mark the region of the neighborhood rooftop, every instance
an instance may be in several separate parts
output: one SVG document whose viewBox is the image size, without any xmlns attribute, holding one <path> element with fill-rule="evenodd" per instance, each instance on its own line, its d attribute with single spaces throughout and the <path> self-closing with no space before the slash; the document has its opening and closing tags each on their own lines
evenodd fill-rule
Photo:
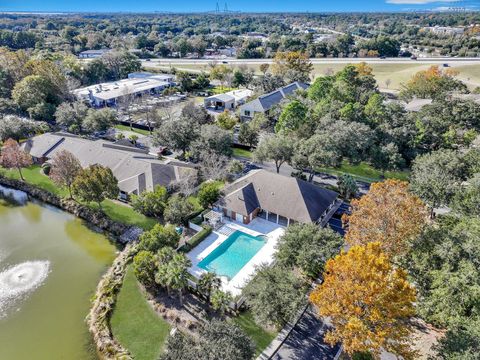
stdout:
<svg viewBox="0 0 480 360">
<path fill-rule="evenodd" d="M 191 166 L 179 162 L 167 163 L 159 160 L 138 148 L 115 144 L 104 140 L 90 140 L 65 133 L 48 133 L 34 137 L 22 145 L 27 152 L 39 163 L 50 159 L 61 150 L 66 150 L 72 153 L 80 162 L 82 167 L 87 167 L 94 164 L 98 164 L 110 168 L 117 179 L 120 190 L 126 194 L 138 194 L 145 190 L 152 191 L 155 185 L 168 186 L 190 175 L 195 171 Z"/>
<path fill-rule="evenodd" d="M 295 82 L 290 84 L 269 93 L 260 96 L 256 99 L 249 102 L 245 104 L 240 107 L 241 116 L 251 117 L 249 116 L 256 112 L 264 113 L 269 110 L 274 106 L 280 103 L 286 97 L 293 94 L 297 90 L 303 89 L 303 90 L 307 89 L 309 85 L 304 83 L 299 82 Z"/>
<path fill-rule="evenodd" d="M 334 192 L 315 185 L 297 178 L 274 174 L 264 170 L 255 170 L 233 183 L 224 190 L 225 196 L 217 202 L 216 206 L 242 215 L 247 218 L 258 209 L 295 221 L 306 223 L 317 222 L 330 210 L 337 198 L 338 194 Z"/>
</svg>

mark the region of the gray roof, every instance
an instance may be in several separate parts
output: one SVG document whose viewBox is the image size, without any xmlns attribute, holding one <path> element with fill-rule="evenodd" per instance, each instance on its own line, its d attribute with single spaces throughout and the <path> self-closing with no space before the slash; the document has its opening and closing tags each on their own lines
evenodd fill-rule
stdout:
<svg viewBox="0 0 480 360">
<path fill-rule="evenodd" d="M 408 111 L 417 112 L 421 110 L 424 106 L 429 105 L 432 103 L 432 99 L 414 99 L 409 102 L 405 104 L 405 109 Z"/>
<path fill-rule="evenodd" d="M 224 190 L 225 196 L 217 202 L 217 205 L 224 207 L 242 215 L 246 216 L 252 213 L 255 209 L 259 208 L 294 220 L 299 222 L 308 223 L 318 221 L 322 215 L 336 199 L 338 194 L 334 192 L 312 184 L 294 177 L 288 177 L 262 170 L 255 170 L 234 182 Z"/>
<path fill-rule="evenodd" d="M 280 103 L 285 97 L 293 94 L 296 90 L 303 89 L 307 89 L 309 85 L 299 82 L 295 82 L 278 89 L 274 91 L 260 96 L 256 99 L 249 102 L 241 106 L 241 108 L 245 107 L 252 111 L 260 112 L 264 112 L 270 109 L 274 106 Z"/>
<path fill-rule="evenodd" d="M 191 166 L 177 162 L 171 164 L 161 161 L 139 149 L 112 143 L 102 140 L 91 140 L 64 133 L 48 133 L 31 138 L 22 145 L 33 157 L 50 159 L 61 150 L 67 150 L 76 156 L 84 168 L 94 164 L 98 164 L 110 168 L 117 179 L 121 190 L 127 193 L 139 193 L 145 190 L 152 190 L 157 185 L 167 186 L 178 181 L 187 176 L 194 170 Z"/>
<path fill-rule="evenodd" d="M 211 96 L 206 98 L 206 100 L 217 100 L 223 102 L 227 102 L 236 100 L 235 99 L 235 97 L 231 95 L 224 93 L 222 94 L 213 95 Z"/>
<path fill-rule="evenodd" d="M 79 53 L 81 54 L 102 54 L 111 51 L 111 49 L 99 49 L 97 50 L 86 50 Z"/>
</svg>

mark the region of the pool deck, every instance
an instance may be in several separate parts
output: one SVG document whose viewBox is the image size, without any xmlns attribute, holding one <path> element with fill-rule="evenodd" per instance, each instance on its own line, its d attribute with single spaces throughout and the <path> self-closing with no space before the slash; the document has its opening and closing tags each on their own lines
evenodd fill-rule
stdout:
<svg viewBox="0 0 480 360">
<path fill-rule="evenodd" d="M 256 218 L 247 225 L 239 223 L 234 221 L 224 220 L 225 226 L 233 230 L 238 230 L 253 236 L 264 235 L 267 240 L 266 244 L 259 250 L 233 278 L 229 280 L 225 277 L 221 277 L 223 291 L 228 291 L 234 296 L 240 295 L 242 289 L 247 283 L 255 271 L 255 267 L 261 264 L 268 264 L 272 263 L 274 259 L 275 247 L 279 238 L 284 233 L 285 228 L 279 225 L 260 218 Z M 214 231 L 196 247 L 187 254 L 192 263 L 189 272 L 194 276 L 198 278 L 207 271 L 199 267 L 197 264 L 229 237 L 217 231 Z"/>
</svg>

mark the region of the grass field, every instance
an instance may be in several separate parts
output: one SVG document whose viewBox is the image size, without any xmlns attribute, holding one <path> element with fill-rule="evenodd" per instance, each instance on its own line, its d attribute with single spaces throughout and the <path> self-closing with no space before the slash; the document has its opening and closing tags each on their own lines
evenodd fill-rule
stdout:
<svg viewBox="0 0 480 360">
<path fill-rule="evenodd" d="M 139 129 L 137 128 L 133 128 L 132 131 L 129 126 L 120 124 L 116 124 L 114 127 L 119 130 L 124 131 L 132 132 L 147 136 L 151 134 L 150 133 L 148 130 Z"/>
<path fill-rule="evenodd" d="M 349 174 L 358 180 L 366 182 L 370 182 L 383 181 L 381 172 L 375 169 L 370 165 L 363 162 L 359 164 L 353 165 L 345 161 L 339 168 L 318 168 L 317 171 L 329 174 L 336 175 Z M 402 180 L 408 180 L 409 175 L 409 171 L 388 171 L 383 175 L 387 178 L 392 178 Z"/>
<path fill-rule="evenodd" d="M 143 215 L 135 211 L 129 206 L 107 199 L 102 202 L 102 211 L 113 220 L 124 223 L 128 225 L 135 225 L 147 230 L 152 228 L 157 222 L 155 219 L 146 217 Z M 62 197 L 68 197 L 68 191 L 55 185 L 50 178 L 43 174 L 39 165 L 34 165 L 30 167 L 22 170 L 25 181 Z M 0 173 L 7 177 L 18 180 L 21 179 L 17 170 L 8 170 L 0 168 Z M 98 209 L 98 204 L 90 203 L 89 206 Z"/>
<path fill-rule="evenodd" d="M 140 289 L 131 266 L 126 273 L 122 288 L 119 293 L 114 311 L 110 321 L 112 332 L 122 345 L 128 349 L 136 360 L 153 360 L 157 359 L 163 348 L 170 331 L 170 325 L 156 314 L 147 302 L 143 294 Z"/>
<path fill-rule="evenodd" d="M 130 225 L 137 226 L 145 230 L 151 229 L 158 221 L 155 219 L 147 217 L 133 210 L 132 208 L 125 204 L 106 199 L 101 203 L 102 209 L 108 217 L 109 217 L 113 220 Z M 89 205 L 94 208 L 98 208 L 97 204 L 93 203 Z"/>
<path fill-rule="evenodd" d="M 233 319 L 234 323 L 238 325 L 247 334 L 252 338 L 256 345 L 256 355 L 259 355 L 270 343 L 278 334 L 275 332 L 271 332 L 267 331 L 255 323 L 252 313 L 248 311 L 238 316 Z"/>
<path fill-rule="evenodd" d="M 239 89 L 237 88 L 230 87 L 224 86 L 216 86 L 209 90 L 215 95 L 220 94 L 221 94 L 231 91 Z"/>
<path fill-rule="evenodd" d="M 390 82 L 388 89 L 399 90 L 402 84 L 409 80 L 416 72 L 427 69 L 433 64 L 417 63 L 413 60 L 411 64 L 379 63 L 369 64 L 373 69 L 373 73 L 378 83 L 380 88 L 387 88 L 387 78 Z M 450 67 L 460 71 L 459 78 L 463 81 L 472 89 L 480 85 L 480 64 L 474 63 L 470 65 L 456 65 L 454 64 Z M 324 75 L 329 70 L 336 72 L 342 69 L 346 65 L 343 63 L 329 64 L 314 64 L 313 77 Z M 172 61 L 172 66 L 179 70 L 198 72 L 208 72 L 208 65 L 204 64 L 192 65 L 185 65 L 181 64 L 177 66 Z M 259 64 L 248 65 L 248 67 L 254 69 L 257 74 L 260 74 Z M 169 66 L 158 66 L 157 68 L 168 70 Z M 235 67 L 235 65 L 226 65 L 228 66 Z"/>
<path fill-rule="evenodd" d="M 233 151 L 233 156 L 238 157 L 242 157 L 250 159 L 252 158 L 252 152 L 248 150 L 240 148 L 233 147 L 232 149 Z"/>
</svg>

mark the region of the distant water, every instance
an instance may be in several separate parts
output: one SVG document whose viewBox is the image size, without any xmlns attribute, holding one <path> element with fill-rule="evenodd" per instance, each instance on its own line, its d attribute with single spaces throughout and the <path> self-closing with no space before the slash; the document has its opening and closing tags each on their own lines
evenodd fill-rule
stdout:
<svg viewBox="0 0 480 360">
<path fill-rule="evenodd" d="M 89 229 L 80 220 L 65 212 L 28 201 L 28 196 L 22 192 L 0 187 L 0 359 L 29 360 L 92 360 L 97 359 L 85 319 L 89 309 L 91 297 L 101 276 L 113 260 L 116 248 L 105 236 Z"/>
</svg>

